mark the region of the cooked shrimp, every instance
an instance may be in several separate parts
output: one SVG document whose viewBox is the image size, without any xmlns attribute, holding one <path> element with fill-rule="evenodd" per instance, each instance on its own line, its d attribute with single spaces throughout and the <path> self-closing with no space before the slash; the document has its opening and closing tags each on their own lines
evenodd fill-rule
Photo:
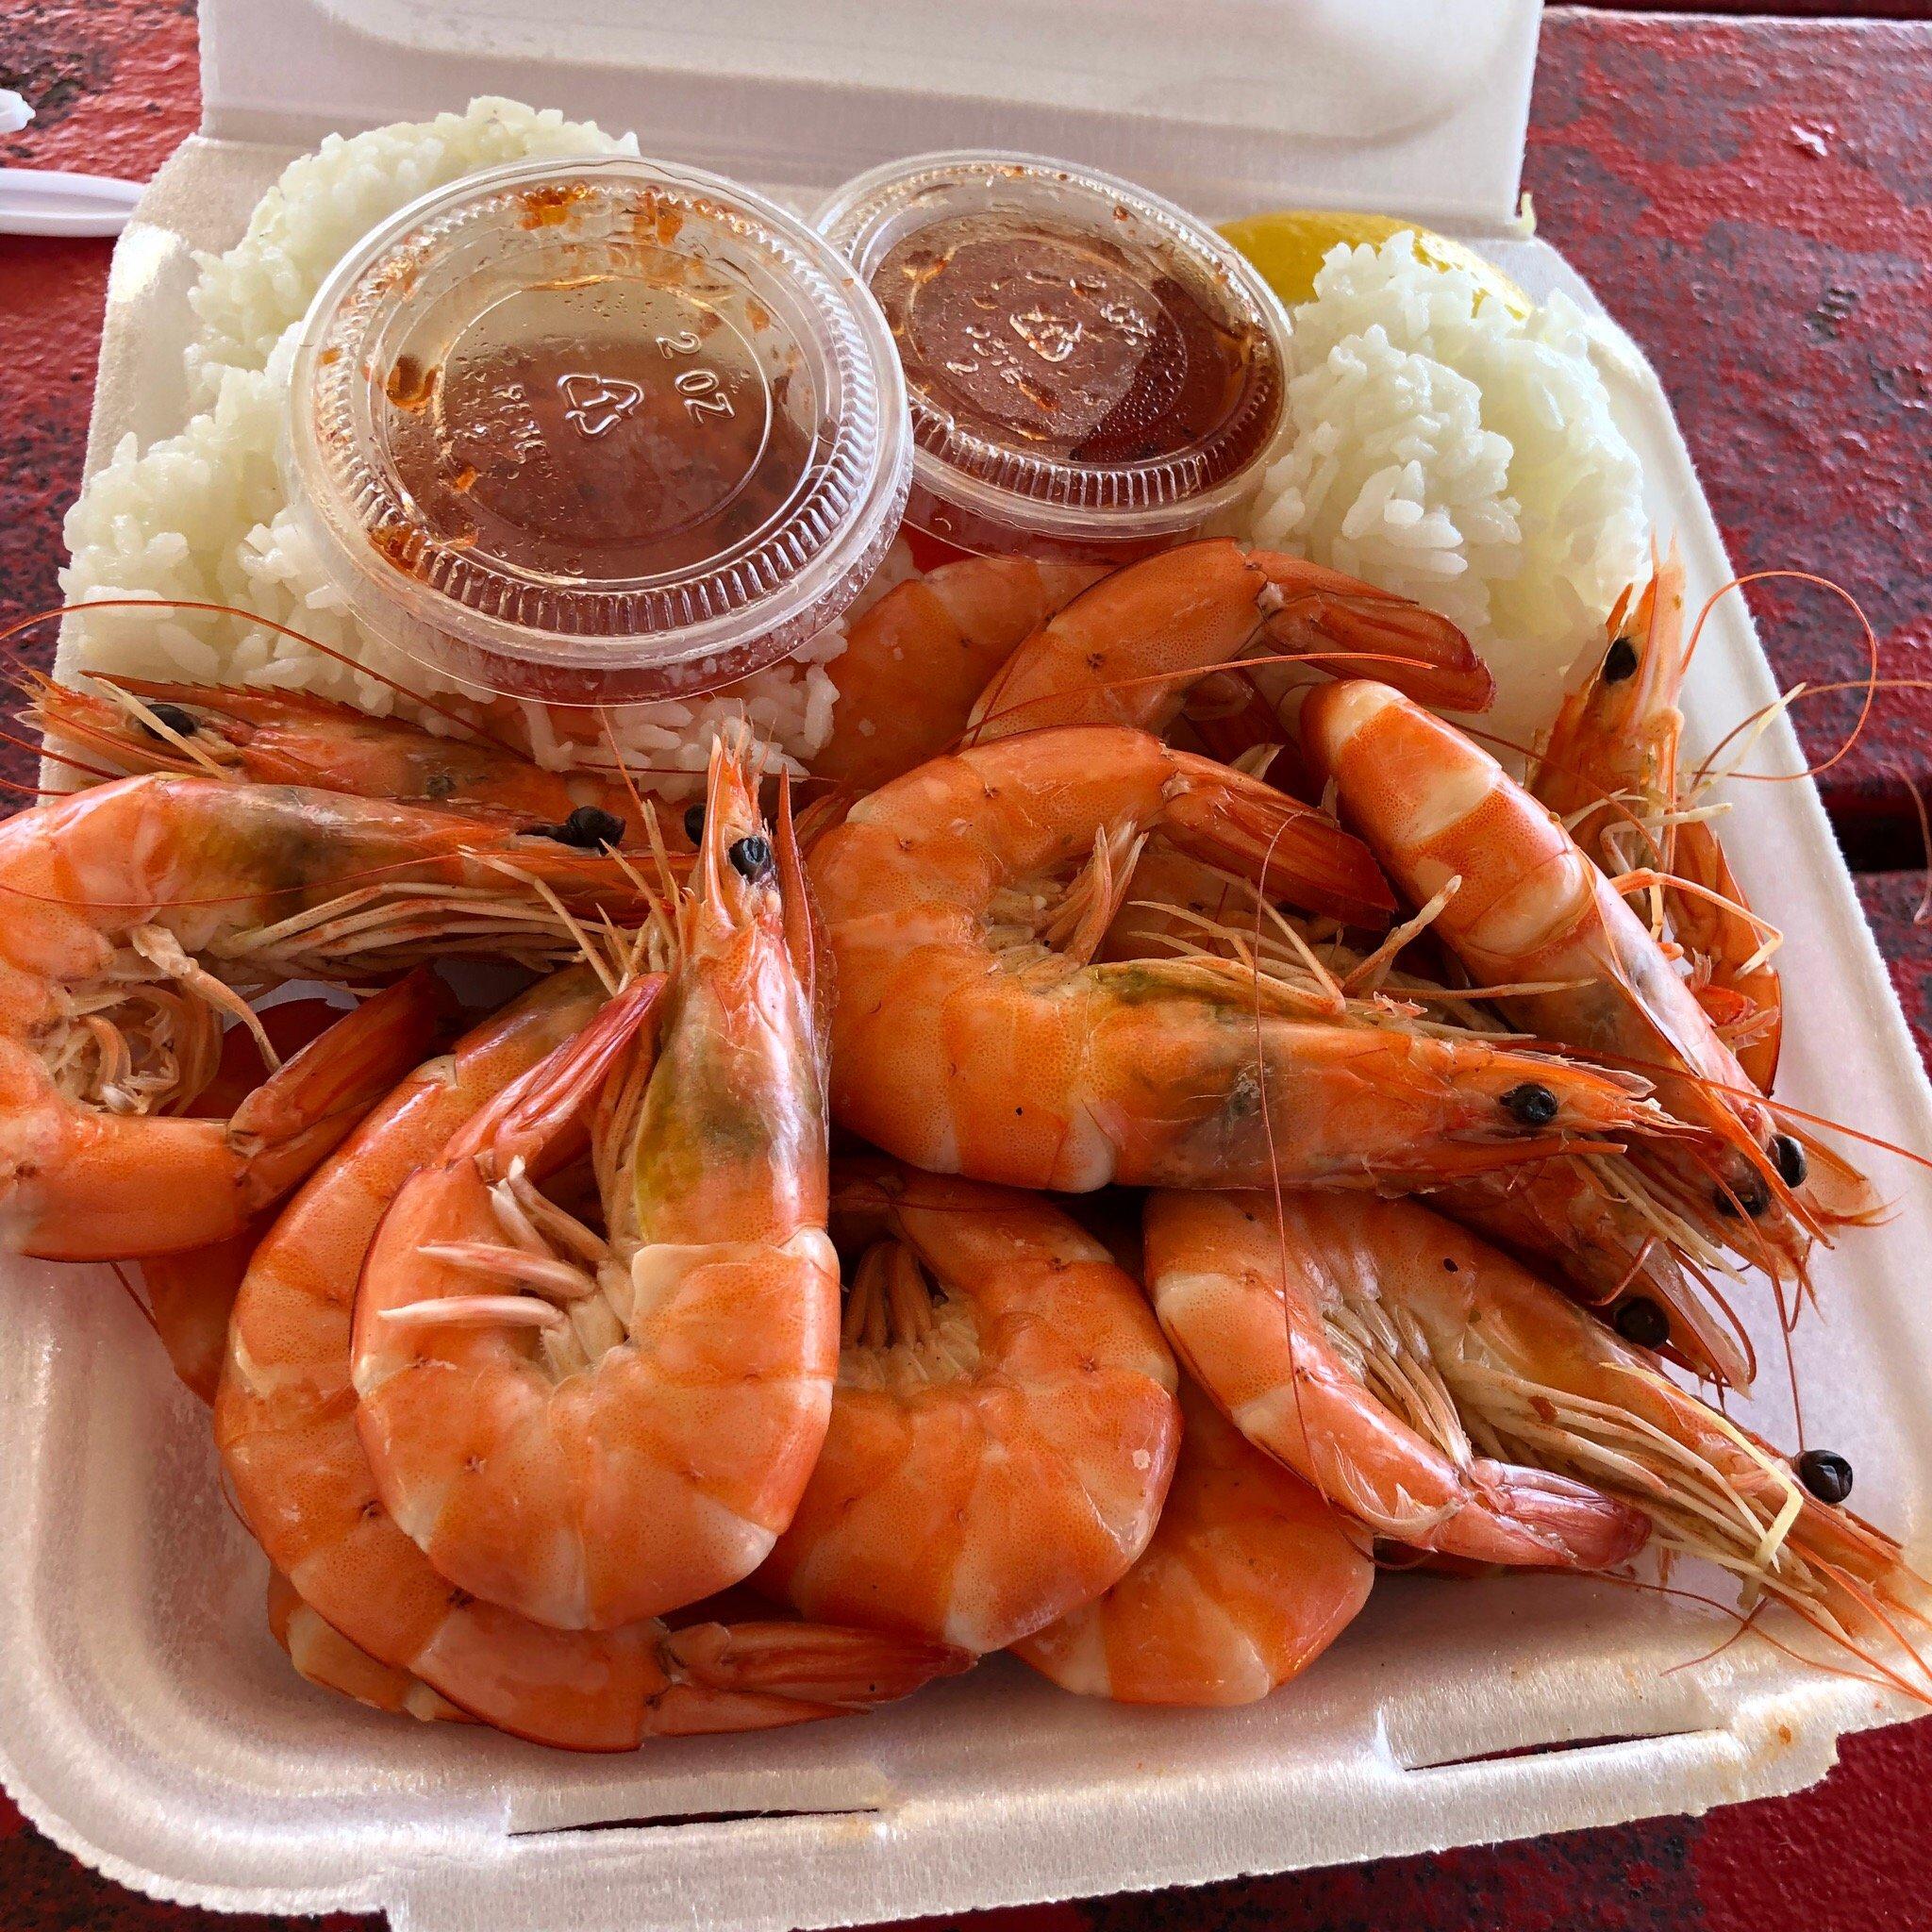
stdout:
<svg viewBox="0 0 1932 1932">
<path fill-rule="evenodd" d="M 347 1641 L 305 1603 L 286 1577 L 272 1569 L 267 1589 L 267 1613 L 270 1630 L 298 1675 L 314 1685 L 386 1713 L 412 1716 L 420 1721 L 473 1722 L 470 1716 L 408 1674 L 380 1663 Z"/>
<path fill-rule="evenodd" d="M 1416 1202 L 1257 1192 L 1227 1195 L 1160 1193 L 1148 1200 L 1145 1231 L 1149 1288 L 1174 1349 L 1242 1433 L 1311 1481 L 1338 1507 L 1401 1542 L 1487 1561 L 1593 1569 L 1621 1565 L 1650 1537 L 1663 1552 L 1704 1557 L 1795 1608 L 1810 1625 L 1838 1640 L 1881 1638 L 1911 1593 L 1897 1544 L 1858 1519 L 1810 1495 L 1791 1464 L 1713 1409 L 1668 1382 L 1653 1355 L 1622 1340 L 1500 1253 Z"/>
<path fill-rule="evenodd" d="M 141 1263 L 146 1314 L 179 1381 L 205 1403 L 212 1405 L 225 1352 L 228 1315 L 256 1247 L 275 1217 L 272 1208 L 251 1219 L 238 1234 L 208 1245 L 147 1258 Z"/>
<path fill-rule="evenodd" d="M 193 777 L 150 776 L 113 781 L 13 816 L 0 829 L 0 1212 L 15 1248 L 58 1259 L 151 1255 L 226 1239 L 312 1166 L 424 1041 L 381 1036 L 383 1020 L 425 1024 L 423 991 L 412 1007 L 381 1006 L 272 1077 L 225 1122 L 162 1118 L 192 1098 L 213 1074 L 223 1017 L 251 1018 L 235 986 L 297 976 L 362 981 L 432 957 L 473 952 L 537 963 L 575 953 L 602 903 L 628 911 L 636 892 L 614 861 L 505 832 L 500 822 L 432 808 Z"/>
<path fill-rule="evenodd" d="M 254 1217 L 239 1233 L 210 1246 L 147 1257 L 141 1265 L 148 1317 L 180 1381 L 204 1401 L 212 1405 L 225 1351 L 228 1316 L 255 1247 L 272 1221 L 273 1208 Z M 225 1119 L 270 1073 L 250 1029 L 235 1024 L 222 1037 L 220 1064 L 214 1077 L 185 1110 L 195 1117 Z M 342 1010 L 319 998 L 281 1001 L 256 1015 L 272 1050 L 279 1057 L 291 1056 L 342 1018 Z M 407 1070 L 407 1063 L 396 1066 L 396 1078 Z"/>
<path fill-rule="evenodd" d="M 1430 1362 L 1430 1337 L 1407 1314 L 1412 1249 L 1439 1228 L 1436 1266 L 1461 1291 L 1470 1352 L 1482 1349 L 1488 1307 L 1460 1278 L 1479 1246 L 1472 1236 L 1412 1204 L 1260 1192 L 1154 1194 L 1147 1202 L 1144 1225 L 1147 1284 L 1165 1333 L 1186 1365 L 1241 1432 L 1374 1532 L 1420 1548 L 1510 1565 L 1606 1568 L 1624 1561 L 1645 1542 L 1649 1525 L 1634 1509 L 1585 1483 L 1484 1453 L 1472 1443 L 1455 1400 L 1441 1391 L 1441 1367 L 1409 1386 L 1405 1368 L 1416 1355 Z"/>
<path fill-rule="evenodd" d="M 824 1437 L 838 1359 L 839 1267 L 825 1230 L 826 1124 L 810 957 L 794 958 L 787 919 L 804 909 L 804 878 L 783 817 L 774 848 L 760 817 L 749 755 L 714 751 L 694 891 L 679 906 L 677 952 L 669 981 L 641 982 L 614 1000 L 583 1033 L 495 1098 L 404 1187 L 372 1244 L 358 1291 L 353 1357 L 360 1437 L 385 1504 L 440 1573 L 478 1596 L 559 1628 L 608 1629 L 695 1601 L 751 1574 L 791 1519 Z M 607 1227 L 599 1235 L 546 1198 L 538 1184 L 591 1147 Z M 662 991 L 662 1045 L 648 1052 Z"/>
<path fill-rule="evenodd" d="M 1017 1656 L 1066 1690 L 1131 1703 L 1197 1706 L 1239 1705 L 1260 1699 L 1305 1670 L 1350 1624 L 1367 1600 L 1374 1576 L 1369 1535 L 1277 1462 L 1252 1447 L 1189 1379 L 1183 1378 L 1179 1394 L 1185 1430 L 1173 1481 L 1152 1539 L 1133 1567 L 1104 1594 L 1012 1646 Z"/>
<path fill-rule="evenodd" d="M 1761 1092 L 1770 1093 L 1778 1056 L 1783 1007 L 1779 975 L 1770 958 L 1776 938 L 1749 914 L 1709 817 L 1681 790 L 1679 767 L 1683 721 L 1677 703 L 1689 659 L 1683 634 L 1684 570 L 1674 546 L 1641 591 L 1627 591 L 1609 615 L 1606 654 L 1583 685 L 1566 699 L 1533 773 L 1532 789 L 1540 800 L 1565 821 L 1580 847 L 1611 875 L 1643 871 L 1657 877 L 1667 934 L 1688 956 L 1692 991 Z"/>
<path fill-rule="evenodd" d="M 1332 902 L 1374 888 L 1324 818 L 1241 774 L 1122 728 L 1090 726 L 1022 735 L 936 760 L 864 799 L 814 847 L 812 872 L 825 914 L 841 993 L 833 1026 L 833 1110 L 843 1125 L 929 1171 L 1078 1192 L 1116 1180 L 1132 1185 L 1259 1185 L 1276 1174 L 1294 1182 L 1399 1187 L 1550 1154 L 1653 1124 L 1637 1082 L 1475 1040 L 1300 1021 L 1277 1007 L 1266 976 L 1225 961 L 1160 959 L 1093 963 L 1125 882 L 1134 843 L 1147 830 L 1257 877 L 1266 890 Z"/>
<path fill-rule="evenodd" d="M 231 777 L 257 784 L 293 785 L 369 798 L 411 800 L 503 811 L 532 833 L 538 829 L 591 850 L 600 844 L 651 845 L 653 829 L 637 824 L 639 797 L 619 780 L 591 772 L 555 773 L 480 731 L 439 736 L 397 717 L 375 718 L 356 708 L 302 691 L 184 684 L 93 674 L 85 691 L 35 675 L 30 684 L 31 718 L 49 741 L 75 746 L 121 774 L 171 773 Z M 654 814 L 657 836 L 670 851 L 686 847 L 677 814 Z"/>
<path fill-rule="evenodd" d="M 297 1196 L 261 1243 L 236 1304 L 215 1419 L 217 1439 L 237 1507 L 274 1563 L 330 1626 L 379 1663 L 422 1681 L 473 1715 L 522 1737 L 572 1749 L 632 1749 L 647 1737 L 771 1726 L 865 1707 L 970 1661 L 947 1648 L 880 1634 L 781 1624 L 704 1625 L 674 1633 L 654 1620 L 602 1634 L 555 1631 L 477 1600 L 441 1577 L 383 1507 L 357 1433 L 349 1356 L 355 1285 L 375 1226 L 401 1186 L 494 1095 L 578 1032 L 607 1001 L 591 974 L 576 969 L 545 981 L 406 1081 Z"/>
<path fill-rule="evenodd" d="M 1305 653 L 1318 668 L 1326 658 L 1337 675 L 1376 675 L 1431 704 L 1460 710 L 1483 710 L 1493 698 L 1493 680 L 1460 631 L 1445 618 L 1337 571 L 1269 550 L 1246 550 L 1224 538 L 1192 542 L 1123 567 L 1081 593 L 1009 655 L 973 708 L 966 742 L 1059 724 L 1106 722 L 1164 734 L 1189 699 L 1188 676 L 1234 661 L 1260 636 L 1277 651 Z"/>
<path fill-rule="evenodd" d="M 1001 1649 L 1108 1590 L 1142 1553 L 1165 1497 L 1180 1434 L 1174 1365 L 1137 1284 L 1073 1220 L 1036 1197 L 866 1161 L 841 1166 L 834 1187 L 834 1227 L 858 1258 L 851 1274 L 830 1431 L 797 1513 L 756 1581 L 808 1614 L 942 1640 L 975 1653 Z"/>
<path fill-rule="evenodd" d="M 1013 650 L 1104 573 L 1092 565 L 1017 558 L 970 557 L 897 585 L 850 624 L 845 650 L 824 667 L 839 694 L 830 741 L 810 762 L 813 774 L 867 791 L 957 744 L 979 694 Z"/>
<path fill-rule="evenodd" d="M 1556 818 L 1469 739 L 1383 684 L 1357 680 L 1311 691 L 1300 721 L 1310 754 L 1335 788 L 1341 815 L 1370 844 L 1402 892 L 1421 906 L 1455 878 L 1461 882 L 1432 926 L 1479 987 L 1541 986 L 1545 990 L 1499 993 L 1501 1010 L 1541 1038 L 1606 1056 L 1644 1073 L 1667 1111 L 1713 1138 L 1714 1146 L 1655 1150 L 1658 1180 L 1688 1217 L 1730 1221 L 1755 1257 L 1771 1269 L 1803 1264 L 1805 1224 L 1815 1227 L 1825 1204 L 1806 1183 L 1807 1153 L 1755 1090 L 1650 931 Z M 1853 1171 L 1834 1158 L 1828 1162 L 1836 1206 Z"/>
<path fill-rule="evenodd" d="M 1747 1388 L 1755 1367 L 1749 1339 L 1718 1295 L 1709 1275 L 1727 1272 L 1727 1258 L 1657 1198 L 1625 1155 L 1550 1159 L 1445 1180 L 1431 1190 L 1432 1203 L 1525 1258 L 1553 1266 L 1582 1301 L 1702 1375 Z M 1413 1023 L 1501 1036 L 1502 1025 L 1474 996 L 1395 969 L 1383 949 L 1372 960 L 1333 938 L 1302 929 L 1235 874 L 1203 863 L 1156 840 L 1144 849 L 1103 945 L 1108 958 L 1208 955 L 1262 961 L 1272 974 L 1306 985 L 1313 1010 L 1334 1013 L 1409 1010 Z"/>
</svg>

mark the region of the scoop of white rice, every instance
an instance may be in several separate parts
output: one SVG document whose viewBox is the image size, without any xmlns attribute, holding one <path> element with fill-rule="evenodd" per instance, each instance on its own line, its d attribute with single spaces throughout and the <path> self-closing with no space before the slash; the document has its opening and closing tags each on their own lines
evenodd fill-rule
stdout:
<svg viewBox="0 0 1932 1932">
<path fill-rule="evenodd" d="M 203 611 L 92 611 L 70 615 L 68 634 L 82 668 L 164 678 L 297 688 L 351 702 L 379 716 L 398 710 L 437 730 L 442 722 L 396 691 L 441 696 L 462 689 L 369 634 L 350 614 L 291 512 L 275 460 L 296 332 L 312 296 L 341 256 L 364 233 L 425 192 L 474 171 L 522 158 L 635 152 L 635 141 L 507 100 L 477 99 L 463 112 L 329 140 L 290 165 L 257 208 L 243 239 L 224 256 L 205 258 L 191 300 L 200 325 L 186 355 L 198 411 L 178 433 L 140 450 L 130 436 L 87 484 L 65 522 L 70 560 L 60 579 L 66 600 L 180 599 L 230 605 L 302 633 L 341 656 L 339 659 L 259 624 Z M 844 631 L 835 626 L 790 659 L 713 696 L 617 708 L 609 715 L 622 753 L 640 779 L 675 797 L 696 791 L 717 730 L 738 716 L 794 763 L 812 756 L 829 737 L 837 691 L 822 667 L 844 647 Z M 585 755 L 555 735 L 541 707 L 521 708 L 538 758 L 561 770 Z"/>
<path fill-rule="evenodd" d="M 1612 419 L 1607 391 L 1590 358 L 1586 317 L 1559 291 L 1524 320 L 1512 315 L 1468 273 L 1425 263 L 1407 231 L 1379 245 L 1331 250 L 1316 280 L 1314 297 L 1294 311 L 1297 374 L 1289 390 L 1294 443 L 1268 472 L 1251 511 L 1251 540 L 1311 558 L 1439 609 L 1461 626 L 1495 672 L 1499 692 L 1491 728 L 1522 741 L 1549 724 L 1573 660 L 1596 639 L 1618 592 L 1645 568 L 1648 535 L 1638 458 Z"/>
</svg>

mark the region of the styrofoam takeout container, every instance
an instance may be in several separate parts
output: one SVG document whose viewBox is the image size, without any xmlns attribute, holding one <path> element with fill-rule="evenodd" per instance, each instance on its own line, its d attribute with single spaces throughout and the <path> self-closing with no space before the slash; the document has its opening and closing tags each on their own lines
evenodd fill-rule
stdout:
<svg viewBox="0 0 1932 1932">
<path fill-rule="evenodd" d="M 1230 1711 L 1136 1711 L 1063 1695 L 1004 1658 L 873 1717 L 581 1761 L 493 1736 L 379 1718 L 300 1684 L 263 1627 L 261 1557 L 220 1501 L 208 1428 L 107 1272 L 9 1261 L 0 1273 L 0 1456 L 15 1474 L 0 1530 L 0 1770 L 25 1812 L 64 1846 L 128 1884 L 182 1902 L 260 1910 L 382 1909 L 409 1929 L 823 1925 L 1276 1870 L 1582 1826 L 1795 1790 L 1824 1774 L 1841 1733 L 1909 1714 L 1903 1703 L 1742 1641 L 1711 1657 L 1728 1624 L 1611 1584 L 1522 1576 L 1471 1584 L 1385 1578 L 1356 1627 L 1304 1677 L 1262 1704 Z M 205 125 L 158 175 L 116 252 L 90 458 L 178 426 L 192 246 L 225 247 L 290 153 L 324 135 L 505 92 L 640 132 L 647 152 L 731 174 L 804 206 L 864 166 L 941 143 L 1042 150 L 1116 170 L 1212 218 L 1292 202 L 1410 211 L 1473 242 L 1530 290 L 1592 297 L 1554 249 L 1511 230 L 1538 19 L 1535 0 L 1209 0 L 1163 8 L 1041 0 L 713 0 L 686 13 L 618 0 L 203 0 Z M 1789 1025 L 1780 1095 L 1899 1142 L 1932 1148 L 1932 1098 L 1812 787 L 1740 786 L 1726 838 L 1746 891 L 1785 930 Z M 1932 1187 L 1899 1160 L 1873 1158 L 1897 1216 L 1819 1264 L 1820 1307 L 1795 1338 L 1808 1440 L 1854 1458 L 1860 1510 L 1903 1534 L 1923 1570 L 1932 1475 L 1932 1323 L 1920 1290 Z M 1657 519 L 1683 541 L 1694 600 L 1731 574 L 1664 396 L 1634 351 L 1613 375 L 1616 405 L 1648 471 Z M 1728 598 L 1709 625 L 1691 682 L 1692 733 L 1705 738 L 1775 694 L 1741 601 Z M 1797 1434 L 1775 1366 L 1742 1416 L 1788 1445 Z M 1759 754 L 1760 769 L 1796 769 L 1797 745 L 1779 723 Z"/>
</svg>

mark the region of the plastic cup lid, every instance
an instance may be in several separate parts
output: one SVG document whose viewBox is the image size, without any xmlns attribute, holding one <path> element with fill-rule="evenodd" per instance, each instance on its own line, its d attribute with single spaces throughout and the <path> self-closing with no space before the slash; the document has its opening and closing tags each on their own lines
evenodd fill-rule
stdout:
<svg viewBox="0 0 1932 1932">
<path fill-rule="evenodd" d="M 514 164 L 466 177 L 418 201 L 371 235 L 340 264 L 308 310 L 295 361 L 284 462 L 292 497 L 359 617 L 416 656 L 490 690 L 567 703 L 644 699 L 703 689 L 775 662 L 841 613 L 882 557 L 902 513 L 909 470 L 903 382 L 881 313 L 848 267 L 819 237 L 769 201 L 719 177 L 651 160 L 621 158 Z"/>
<path fill-rule="evenodd" d="M 1195 527 L 1250 490 L 1284 434 L 1291 325 L 1273 292 L 1240 255 L 1203 223 L 1149 192 L 1094 170 L 1018 154 L 931 154 L 881 167 L 849 183 L 817 212 L 816 225 L 852 262 L 884 309 L 907 375 L 919 489 L 987 517 L 1048 536 L 1124 541 L 1151 539 Z"/>
</svg>

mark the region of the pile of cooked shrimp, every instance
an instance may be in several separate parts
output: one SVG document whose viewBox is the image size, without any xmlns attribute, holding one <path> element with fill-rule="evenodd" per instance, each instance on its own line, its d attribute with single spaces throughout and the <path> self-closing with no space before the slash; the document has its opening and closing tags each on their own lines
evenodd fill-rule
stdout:
<svg viewBox="0 0 1932 1932">
<path fill-rule="evenodd" d="M 1796 1319 L 1813 1250 L 1877 1211 L 1869 1183 L 1772 1095 L 1781 1019 L 1774 929 L 1743 902 L 1678 741 L 1687 634 L 1674 557 L 1618 606 L 1600 658 L 1518 781 L 1460 724 L 1492 698 L 1490 673 L 1446 620 L 1332 571 L 1212 540 L 1115 569 L 974 558 L 900 584 L 851 626 L 834 737 L 794 801 L 747 732 L 717 743 L 700 804 L 656 806 L 632 773 L 541 771 L 483 712 L 443 711 L 433 732 L 304 696 L 104 678 L 33 691 L 50 754 L 92 782 L 0 824 L 5 1225 L 21 1252 L 141 1264 L 145 1307 L 181 1377 L 208 1401 L 229 1493 L 270 1561 L 269 1622 L 302 1675 L 375 1706 L 594 1751 L 860 1710 L 1006 1649 L 1070 1692 L 1219 1706 L 1260 1698 L 1307 1667 L 1361 1610 L 1378 1569 L 1527 1567 L 1656 1580 L 1682 1557 L 1732 1571 L 1740 1603 L 1880 1682 L 1925 1692 L 1898 1544 L 1848 1511 L 1843 1457 L 1780 1455 L 1714 1406 L 1753 1377 L 1749 1297 Z M 462 957 L 521 969 L 508 1005 L 463 1008 L 431 964 Z M 346 989 L 355 1003 L 258 998 L 294 980 Z"/>
</svg>

